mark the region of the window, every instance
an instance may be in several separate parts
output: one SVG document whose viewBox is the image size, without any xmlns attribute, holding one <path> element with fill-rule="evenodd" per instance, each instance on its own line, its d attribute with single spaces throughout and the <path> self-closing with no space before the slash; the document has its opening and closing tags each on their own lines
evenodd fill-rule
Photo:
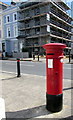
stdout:
<svg viewBox="0 0 73 120">
<path fill-rule="evenodd" d="M 26 10 L 25 13 L 25 17 L 29 17 L 29 10 Z"/>
<path fill-rule="evenodd" d="M 29 21 L 26 21 L 25 23 L 25 27 L 29 27 Z"/>
<path fill-rule="evenodd" d="M 73 28 L 72 27 L 71 32 L 73 32 Z"/>
<path fill-rule="evenodd" d="M 18 46 L 17 42 L 14 42 L 14 52 L 17 52 L 18 50 Z"/>
<path fill-rule="evenodd" d="M 0 39 L 1 37 L 1 29 L 0 31 Z"/>
<path fill-rule="evenodd" d="M 16 20 L 16 14 L 14 14 L 14 20 Z"/>
<path fill-rule="evenodd" d="M 41 12 L 40 11 L 39 7 L 38 7 L 34 9 L 34 14 L 37 15 Z"/>
<path fill-rule="evenodd" d="M 47 20 L 50 21 L 50 16 L 51 15 L 47 14 Z"/>
<path fill-rule="evenodd" d="M 1 24 L 1 18 L 0 20 L 0 26 Z"/>
<path fill-rule="evenodd" d="M 35 29 L 35 34 L 39 34 L 40 32 L 40 28 L 39 27 Z"/>
<path fill-rule="evenodd" d="M 2 51 L 5 52 L 5 43 L 2 43 Z"/>
<path fill-rule="evenodd" d="M 10 22 L 10 16 L 8 16 L 10 15 L 6 16 L 6 21 L 7 23 Z"/>
<path fill-rule="evenodd" d="M 30 34 L 30 30 L 26 30 L 26 35 L 29 36 Z"/>
<path fill-rule="evenodd" d="M 73 21 L 71 23 L 73 26 Z"/>
<path fill-rule="evenodd" d="M 14 25 L 14 36 L 16 37 L 18 32 L 17 31 L 17 25 Z"/>
<path fill-rule="evenodd" d="M 13 21 L 16 21 L 17 19 L 17 13 L 14 13 L 13 16 Z"/>
<path fill-rule="evenodd" d="M 40 18 L 38 17 L 36 18 L 35 19 L 35 25 L 40 25 Z"/>
<path fill-rule="evenodd" d="M 10 27 L 8 27 L 7 30 L 7 37 L 10 37 L 11 35 L 10 31 Z"/>
<path fill-rule="evenodd" d="M 50 32 L 50 27 L 51 26 L 47 25 L 47 32 Z"/>
<path fill-rule="evenodd" d="M 34 42 L 35 47 L 37 45 L 39 45 L 38 40 L 38 38 L 36 38 Z M 35 51 L 37 51 L 36 49 Z"/>
</svg>

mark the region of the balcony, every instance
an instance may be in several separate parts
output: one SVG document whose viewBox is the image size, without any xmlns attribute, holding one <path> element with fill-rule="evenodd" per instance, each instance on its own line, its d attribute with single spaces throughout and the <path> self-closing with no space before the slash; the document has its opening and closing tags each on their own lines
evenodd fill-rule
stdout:
<svg viewBox="0 0 73 120">
<path fill-rule="evenodd" d="M 34 15 L 39 15 L 40 13 L 40 8 L 38 7 L 37 6 L 34 10 Z"/>
<path fill-rule="evenodd" d="M 26 43 L 26 46 L 33 46 L 33 44 L 31 43 Z"/>
<path fill-rule="evenodd" d="M 51 30 L 51 34 L 61 37 L 71 40 L 71 36 L 67 34 L 63 34 L 63 33 Z"/>
<path fill-rule="evenodd" d="M 62 36 L 67 39 L 71 40 L 71 36 L 67 34 L 68 35 L 64 34 Z"/>
<path fill-rule="evenodd" d="M 61 1 L 59 2 L 54 2 L 54 4 L 55 4 L 64 11 L 66 12 L 66 11 L 70 9 L 70 7 L 63 1 L 64 2 Z"/>
<path fill-rule="evenodd" d="M 37 43 L 35 39 L 33 40 L 35 41 L 26 41 L 26 46 L 29 46 L 34 47 L 39 46 L 38 40 Z"/>
<path fill-rule="evenodd" d="M 51 23 L 57 26 L 62 28 L 62 24 L 61 24 L 58 22 L 52 19 L 51 18 L 50 23 Z"/>
<path fill-rule="evenodd" d="M 56 11 L 52 8 L 49 10 L 54 14 L 68 23 L 71 24 L 71 19 L 70 21 L 68 17 L 63 17 L 65 16 L 61 14 L 63 13 L 60 14 L 56 9 Z"/>
<path fill-rule="evenodd" d="M 21 30 L 25 28 L 25 25 L 23 24 L 19 25 L 18 24 L 18 29 Z"/>
<path fill-rule="evenodd" d="M 26 17 L 27 16 L 20 16 L 22 17 L 18 17 L 18 22 L 23 22 L 27 20 L 30 20 L 32 18 L 30 16 Z"/>
<path fill-rule="evenodd" d="M 54 3 L 64 11 L 66 11 L 59 3 L 55 2 Z"/>
<path fill-rule="evenodd" d="M 62 37 L 62 34 L 61 34 L 56 31 L 51 30 L 51 34 L 56 35 L 60 37 Z"/>
<path fill-rule="evenodd" d="M 51 23 L 55 25 L 68 31 L 69 32 L 71 32 L 71 28 L 66 26 L 63 24 L 56 21 L 52 19 L 51 18 L 50 23 Z"/>
<path fill-rule="evenodd" d="M 33 6 L 34 5 L 39 4 L 39 2 L 25 2 L 21 3 L 19 7 L 21 8 L 19 9 L 21 9 Z M 40 1 L 40 3 L 41 3 L 41 2 Z"/>
<path fill-rule="evenodd" d="M 18 34 L 17 38 L 25 38 L 26 37 L 25 33 L 21 32 L 18 32 Z"/>
</svg>

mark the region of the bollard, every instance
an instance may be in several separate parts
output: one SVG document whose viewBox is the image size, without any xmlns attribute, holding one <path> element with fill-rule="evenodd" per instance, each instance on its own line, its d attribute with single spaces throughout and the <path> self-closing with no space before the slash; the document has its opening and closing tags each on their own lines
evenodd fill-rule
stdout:
<svg viewBox="0 0 73 120">
<path fill-rule="evenodd" d="M 38 55 L 38 62 L 39 60 L 39 53 Z"/>
<path fill-rule="evenodd" d="M 21 59 L 17 58 L 17 77 L 21 77 L 20 72 L 20 60 Z"/>
<path fill-rule="evenodd" d="M 66 48 L 66 45 L 58 43 L 51 43 L 43 45 L 43 48 L 46 49 L 46 73 L 47 71 L 46 77 L 47 81 L 46 79 L 46 88 L 47 86 L 46 93 L 46 107 L 48 111 L 54 112 L 58 112 L 62 110 L 63 102 L 63 58 L 62 60 L 63 56 L 63 49 Z"/>
<path fill-rule="evenodd" d="M 70 62 L 70 50 L 69 52 L 69 64 Z"/>
<path fill-rule="evenodd" d="M 73 60 L 73 53 L 71 57 Z"/>
<path fill-rule="evenodd" d="M 33 60 L 35 60 L 35 54 L 33 54 Z"/>
<path fill-rule="evenodd" d="M 2 54 L 2 61 L 4 57 L 3 54 L 2 52 Z"/>
</svg>

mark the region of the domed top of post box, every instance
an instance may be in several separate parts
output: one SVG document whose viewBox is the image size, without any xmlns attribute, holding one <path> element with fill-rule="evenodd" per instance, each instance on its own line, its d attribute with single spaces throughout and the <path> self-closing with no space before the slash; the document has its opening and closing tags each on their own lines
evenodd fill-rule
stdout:
<svg viewBox="0 0 73 120">
<path fill-rule="evenodd" d="M 43 45 L 43 48 L 47 50 L 50 49 L 62 49 L 66 48 L 66 45 L 65 44 L 57 43 L 51 43 Z"/>
</svg>

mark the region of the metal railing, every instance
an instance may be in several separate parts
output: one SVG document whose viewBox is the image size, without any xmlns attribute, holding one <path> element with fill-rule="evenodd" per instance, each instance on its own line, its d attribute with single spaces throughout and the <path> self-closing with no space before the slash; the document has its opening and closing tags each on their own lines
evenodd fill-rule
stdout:
<svg viewBox="0 0 73 120">
<path fill-rule="evenodd" d="M 54 21 L 56 20 L 51 19 L 50 22 L 51 23 L 55 25 L 68 31 L 71 32 L 71 29 L 68 27 L 67 27 L 61 23 Z"/>
<path fill-rule="evenodd" d="M 70 24 L 71 24 L 71 21 L 67 18 L 69 17 L 63 17 L 65 16 L 61 14 L 57 11 L 56 11 L 52 8 L 50 9 L 53 14 L 54 12 L 54 14 L 62 19 Z"/>
<path fill-rule="evenodd" d="M 63 33 L 51 30 L 51 34 L 61 37 L 65 38 L 70 40 L 71 38 L 71 36 L 67 34 L 63 34 Z"/>
</svg>

